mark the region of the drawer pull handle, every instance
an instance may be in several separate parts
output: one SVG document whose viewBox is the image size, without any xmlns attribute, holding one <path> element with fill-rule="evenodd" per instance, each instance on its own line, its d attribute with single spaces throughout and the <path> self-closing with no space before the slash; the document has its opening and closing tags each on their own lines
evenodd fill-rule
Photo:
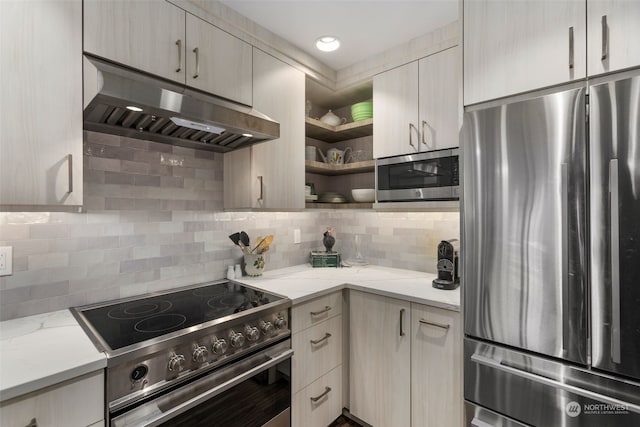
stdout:
<svg viewBox="0 0 640 427">
<path fill-rule="evenodd" d="M 315 312 L 311 312 L 309 313 L 313 316 L 317 316 L 321 314 L 325 313 L 331 310 L 331 307 L 329 306 L 324 306 L 326 307 L 322 310 Z"/>
<path fill-rule="evenodd" d="M 316 345 L 321 343 L 327 340 L 332 336 L 330 333 L 326 333 L 324 337 L 320 339 L 316 340 L 310 340 L 310 342 L 312 345 Z"/>
<path fill-rule="evenodd" d="M 428 321 L 424 319 L 420 319 L 419 322 L 423 324 L 438 327 L 447 330 L 451 327 L 450 326 L 449 324 L 443 324 L 435 322 Z"/>
<path fill-rule="evenodd" d="M 32 418 L 30 422 L 24 427 L 37 427 L 38 425 L 36 418 Z"/>
<path fill-rule="evenodd" d="M 316 402 L 324 397 L 332 390 L 330 387 L 326 386 L 325 389 L 325 391 L 323 393 L 316 397 L 310 397 L 310 399 L 312 402 Z"/>
</svg>

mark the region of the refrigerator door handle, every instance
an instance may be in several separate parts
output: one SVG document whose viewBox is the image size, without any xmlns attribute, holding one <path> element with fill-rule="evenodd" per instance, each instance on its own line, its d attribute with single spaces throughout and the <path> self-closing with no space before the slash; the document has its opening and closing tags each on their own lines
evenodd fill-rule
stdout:
<svg viewBox="0 0 640 427">
<path fill-rule="evenodd" d="M 613 362 L 617 364 L 621 364 L 620 317 L 620 281 L 619 258 L 619 202 L 618 179 L 618 159 L 611 159 L 609 162 L 609 181 L 610 203 L 610 218 L 611 222 L 610 235 L 611 299 L 611 357 Z"/>
<path fill-rule="evenodd" d="M 620 400 L 571 385 L 563 383 L 547 377 L 524 371 L 509 366 L 503 365 L 501 361 L 475 353 L 471 356 L 471 360 L 479 364 L 532 381 L 552 387 L 590 399 L 607 404 L 625 407 L 627 410 L 640 413 L 640 406 L 635 404 Z"/>
<path fill-rule="evenodd" d="M 562 287 L 562 316 L 563 320 L 562 333 L 562 348 L 565 352 L 567 348 L 567 342 L 570 336 L 568 311 L 569 301 L 569 285 L 568 281 L 569 273 L 569 229 L 568 206 L 568 189 L 569 185 L 568 180 L 568 164 L 563 162 L 560 166 L 561 192 L 561 222 L 562 226 L 561 247 L 561 270 L 560 272 L 561 278 L 560 282 Z"/>
</svg>

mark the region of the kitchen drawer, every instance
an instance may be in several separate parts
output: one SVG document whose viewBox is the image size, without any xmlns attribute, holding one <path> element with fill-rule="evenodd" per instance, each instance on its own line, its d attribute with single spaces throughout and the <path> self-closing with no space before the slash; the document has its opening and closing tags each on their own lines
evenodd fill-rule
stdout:
<svg viewBox="0 0 640 427">
<path fill-rule="evenodd" d="M 292 333 L 296 333 L 342 313 L 342 292 L 338 291 L 292 307 Z"/>
<path fill-rule="evenodd" d="M 334 368 L 342 363 L 342 314 L 331 318 L 315 326 L 294 334 L 292 340 L 292 348 L 294 352 L 292 360 L 292 392 L 294 393 L 302 389 Z M 323 340 L 316 344 L 310 342 Z"/>
<path fill-rule="evenodd" d="M 334 369 L 294 395 L 292 405 L 292 427 L 326 427 L 342 413 L 342 366 L 340 365 Z M 327 394 L 315 401 L 311 399 L 322 395 L 323 393 Z"/>
<path fill-rule="evenodd" d="M 104 419 L 104 376 L 102 370 L 49 388 L 9 400 L 0 404 L 0 425 L 4 427 L 23 427 L 30 424 L 32 418 L 36 420 L 38 426 L 90 426 Z"/>
</svg>

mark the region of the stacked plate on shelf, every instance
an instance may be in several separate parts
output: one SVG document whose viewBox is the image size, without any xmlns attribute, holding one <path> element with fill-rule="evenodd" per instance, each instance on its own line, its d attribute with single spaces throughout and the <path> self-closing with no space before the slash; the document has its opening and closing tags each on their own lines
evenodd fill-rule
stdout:
<svg viewBox="0 0 640 427">
<path fill-rule="evenodd" d="M 347 202 L 347 198 L 343 195 L 339 193 L 335 192 L 326 192 L 319 195 L 318 194 L 318 198 L 317 202 L 320 203 L 345 203 Z"/>
<path fill-rule="evenodd" d="M 352 105 L 351 110 L 352 117 L 354 122 L 357 121 L 369 119 L 373 117 L 373 112 L 372 101 L 365 101 L 367 102 L 362 102 Z"/>
</svg>

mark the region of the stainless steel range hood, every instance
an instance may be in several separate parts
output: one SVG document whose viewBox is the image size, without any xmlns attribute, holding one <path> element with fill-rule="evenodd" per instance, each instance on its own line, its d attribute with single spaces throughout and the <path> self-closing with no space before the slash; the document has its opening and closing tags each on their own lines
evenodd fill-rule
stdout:
<svg viewBox="0 0 640 427">
<path fill-rule="evenodd" d="M 279 137 L 280 124 L 250 107 L 228 101 L 173 83 L 114 65 L 92 57 L 84 56 L 84 128 L 89 130 L 205 150 L 224 152 Z"/>
</svg>

